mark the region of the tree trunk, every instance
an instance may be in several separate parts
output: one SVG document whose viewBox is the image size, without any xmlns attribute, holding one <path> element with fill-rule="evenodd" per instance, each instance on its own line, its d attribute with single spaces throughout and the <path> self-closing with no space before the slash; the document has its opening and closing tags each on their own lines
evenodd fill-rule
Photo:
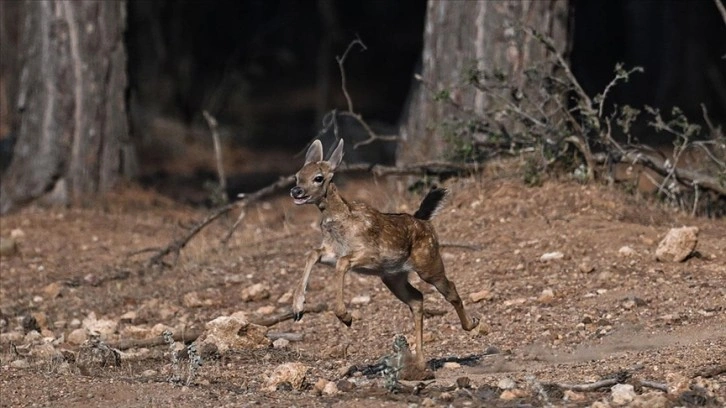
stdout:
<svg viewBox="0 0 726 408">
<path fill-rule="evenodd" d="M 427 6 L 421 76 L 423 82 L 412 89 L 407 110 L 402 117 L 397 158 L 399 164 L 411 163 L 443 158 L 448 147 L 440 131 L 441 123 L 455 111 L 449 104 L 435 101 L 433 96 L 435 92 L 445 91 L 462 107 L 481 113 L 486 109 L 484 96 L 472 86 L 462 87 L 466 80 L 467 71 L 474 69 L 489 71 L 499 69 L 522 82 L 525 68 L 544 58 L 547 52 L 542 44 L 515 28 L 520 24 L 552 37 L 559 52 L 564 52 L 568 41 L 568 0 L 449 1 L 445 0 L 429 0 Z"/>
<path fill-rule="evenodd" d="M 117 181 L 128 158 L 123 155 L 129 148 L 125 101 L 126 77 L 126 55 L 123 41 L 126 13 L 126 1 L 48 1 L 26 0 L 21 5 L 20 64 L 21 68 L 18 101 L 20 124 L 12 161 L 0 184 L 0 213 L 5 213 L 35 199 L 52 190 L 56 199 L 64 204 L 74 202 L 84 196 L 106 191 Z"/>
</svg>

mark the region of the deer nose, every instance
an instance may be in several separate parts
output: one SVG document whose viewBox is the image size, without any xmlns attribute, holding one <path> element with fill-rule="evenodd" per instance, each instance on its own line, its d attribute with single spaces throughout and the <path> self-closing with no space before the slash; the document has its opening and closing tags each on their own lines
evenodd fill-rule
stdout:
<svg viewBox="0 0 726 408">
<path fill-rule="evenodd" d="M 294 198 L 300 198 L 304 196 L 304 191 L 301 187 L 297 186 L 294 186 L 290 191 L 290 195 Z"/>
</svg>

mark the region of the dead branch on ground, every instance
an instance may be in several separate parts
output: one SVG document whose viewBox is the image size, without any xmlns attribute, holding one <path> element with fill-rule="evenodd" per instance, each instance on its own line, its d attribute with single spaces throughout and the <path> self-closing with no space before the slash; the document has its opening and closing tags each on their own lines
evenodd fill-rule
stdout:
<svg viewBox="0 0 726 408">
<path fill-rule="evenodd" d="M 133 339 L 121 340 L 110 347 L 120 350 L 124 350 L 134 348 L 145 348 L 157 346 L 165 344 L 164 338 L 161 336 L 149 339 Z M 250 323 L 262 326 L 269 327 L 284 321 L 293 319 L 294 315 L 292 311 L 287 312 L 277 315 L 256 319 L 252 319 Z M 191 330 L 173 334 L 174 341 L 189 343 L 195 341 L 203 332 L 203 330 Z M 327 305 L 322 303 L 311 307 L 306 307 L 305 313 L 321 313 L 327 310 Z M 289 336 L 278 333 L 267 337 L 284 338 L 297 338 L 294 336 Z"/>
</svg>

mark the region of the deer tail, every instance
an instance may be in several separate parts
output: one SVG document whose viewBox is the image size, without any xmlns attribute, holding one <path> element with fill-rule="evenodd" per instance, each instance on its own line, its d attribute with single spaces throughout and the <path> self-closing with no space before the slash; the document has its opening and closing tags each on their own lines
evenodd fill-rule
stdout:
<svg viewBox="0 0 726 408">
<path fill-rule="evenodd" d="M 429 220 L 434 217 L 443 205 L 445 199 L 448 193 L 448 190 L 441 188 L 432 188 L 424 198 L 421 203 L 418 210 L 414 213 L 414 217 L 421 220 Z"/>
</svg>

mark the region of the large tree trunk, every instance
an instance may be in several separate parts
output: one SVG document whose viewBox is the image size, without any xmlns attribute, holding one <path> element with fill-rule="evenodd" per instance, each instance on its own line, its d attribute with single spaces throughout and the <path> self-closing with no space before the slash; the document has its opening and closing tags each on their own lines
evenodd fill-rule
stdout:
<svg viewBox="0 0 726 408">
<path fill-rule="evenodd" d="M 73 202 L 86 195 L 107 191 L 118 179 L 124 165 L 123 151 L 128 147 L 127 117 L 125 105 L 126 73 L 126 55 L 123 41 L 126 13 L 126 1 L 48 1 L 26 0 L 21 4 L 21 16 L 20 63 L 21 69 L 18 102 L 20 113 L 20 126 L 12 161 L 0 184 L 0 213 L 4 213 L 39 197 L 52 190 L 56 198 L 63 202 Z"/>
<path fill-rule="evenodd" d="M 515 28 L 520 24 L 552 37 L 559 51 L 564 52 L 567 44 L 569 17 L 567 0 L 450 1 L 446 0 L 428 0 L 422 59 L 422 85 L 415 86 L 410 96 L 407 111 L 402 119 L 400 132 L 401 140 L 398 147 L 397 162 L 403 164 L 443 158 L 447 145 L 440 131 L 441 122 L 454 111 L 450 104 L 434 100 L 432 93 L 448 90 L 452 99 L 465 108 L 481 113 L 485 108 L 485 97 L 472 86 L 460 87 L 466 80 L 467 71 L 473 68 L 490 72 L 496 68 L 521 81 L 526 67 L 544 58 L 547 52 L 542 44 Z"/>
</svg>

